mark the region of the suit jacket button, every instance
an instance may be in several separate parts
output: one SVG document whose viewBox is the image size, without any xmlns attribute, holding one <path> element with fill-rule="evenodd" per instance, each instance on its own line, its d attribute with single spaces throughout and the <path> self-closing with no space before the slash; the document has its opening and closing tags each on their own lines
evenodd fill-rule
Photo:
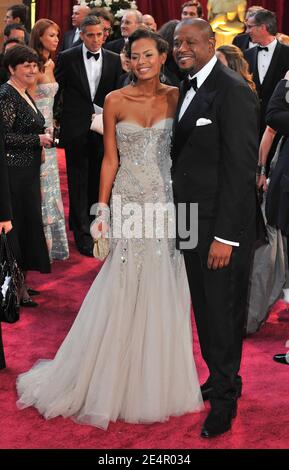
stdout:
<svg viewBox="0 0 289 470">
<path fill-rule="evenodd" d="M 188 174 L 185 173 L 182 175 L 186 176 Z"/>
</svg>

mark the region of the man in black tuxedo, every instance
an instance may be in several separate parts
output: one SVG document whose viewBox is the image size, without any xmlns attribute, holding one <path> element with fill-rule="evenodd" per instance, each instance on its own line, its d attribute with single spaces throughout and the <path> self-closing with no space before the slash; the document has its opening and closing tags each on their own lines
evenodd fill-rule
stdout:
<svg viewBox="0 0 289 470">
<path fill-rule="evenodd" d="M 82 41 L 80 35 L 80 26 L 84 19 L 90 12 L 90 8 L 85 5 L 74 5 L 73 8 L 72 21 L 73 29 L 68 31 L 64 34 L 63 41 L 60 51 L 63 51 L 82 44 Z"/>
<path fill-rule="evenodd" d="M 175 59 L 181 70 L 189 74 L 187 79 L 182 83 L 178 108 L 174 126 L 172 157 L 173 161 L 172 176 L 178 219 L 178 247 L 183 250 L 202 354 L 210 373 L 209 379 L 202 387 L 203 397 L 211 400 L 211 410 L 202 429 L 202 437 L 211 437 L 229 430 L 237 409 L 237 399 L 241 394 L 241 378 L 238 374 L 240 365 L 251 252 L 256 235 L 256 202 L 255 179 L 258 151 L 258 103 L 254 94 L 240 76 L 216 60 L 215 53 L 215 43 L 214 34 L 209 23 L 201 19 L 191 19 L 180 22 L 175 31 L 174 46 Z M 180 228 L 195 227 L 198 221 L 198 242 L 196 247 L 180 233 Z M 198 203 L 198 220 L 190 220 L 191 203 Z M 186 208 L 185 215 L 180 204 Z"/>
<path fill-rule="evenodd" d="M 69 222 L 74 234 L 75 240 L 79 251 L 87 256 L 92 256 L 92 240 L 89 229 L 90 225 L 89 211 L 92 204 L 98 201 L 100 171 L 103 154 L 103 137 L 90 130 L 92 116 L 95 111 L 94 104 L 102 108 L 106 95 L 116 88 L 118 79 L 121 73 L 121 65 L 119 56 L 111 52 L 102 49 L 103 39 L 103 25 L 99 18 L 93 17 L 86 17 L 81 26 L 81 37 L 83 44 L 60 53 L 56 69 L 56 79 L 60 86 L 58 96 L 62 93 L 63 102 L 60 123 L 60 142 L 64 146 L 66 154 L 70 208 Z"/>
<path fill-rule="evenodd" d="M 244 52 L 244 55 L 249 65 L 257 90 L 260 102 L 260 137 L 262 137 L 266 126 L 265 119 L 266 111 L 268 103 L 277 84 L 285 75 L 289 68 L 289 47 L 279 43 L 276 38 L 277 30 L 277 24 L 276 15 L 269 10 L 261 9 L 250 15 L 247 21 L 246 26 L 252 42 L 258 45 Z M 268 164 L 271 162 L 269 158 Z"/>
<path fill-rule="evenodd" d="M 126 10 L 121 20 L 121 32 L 122 38 L 106 43 L 105 48 L 118 54 L 120 54 L 129 38 L 134 32 L 142 23 L 142 13 L 137 10 Z"/>
<path fill-rule="evenodd" d="M 243 52 L 247 49 L 251 48 L 255 46 L 251 41 L 250 35 L 246 32 L 245 33 L 241 33 L 239 34 L 234 38 L 232 44 L 240 48 Z M 252 15 L 257 11 L 262 9 L 264 8 L 260 6 L 253 6 L 249 8 L 248 7 L 245 18 L 245 25 L 247 22 L 248 18 Z"/>
</svg>

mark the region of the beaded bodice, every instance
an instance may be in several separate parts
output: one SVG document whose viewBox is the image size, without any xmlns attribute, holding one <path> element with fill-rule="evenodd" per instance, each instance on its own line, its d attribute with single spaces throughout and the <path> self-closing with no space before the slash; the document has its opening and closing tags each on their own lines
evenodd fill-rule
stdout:
<svg viewBox="0 0 289 470">
<path fill-rule="evenodd" d="M 128 243 L 131 247 L 140 272 L 148 245 L 153 243 L 156 256 L 168 251 L 173 259 L 177 257 L 175 247 L 175 238 L 168 235 L 174 223 L 174 209 L 171 176 L 171 160 L 170 156 L 172 125 L 173 120 L 169 118 L 156 123 L 153 127 L 144 128 L 137 124 L 123 121 L 118 123 L 116 131 L 118 148 L 120 157 L 120 167 L 116 177 L 112 193 L 112 249 L 120 242 L 122 247 L 121 261 L 124 265 L 127 261 Z M 157 218 L 156 213 L 148 215 L 151 208 L 161 207 L 165 208 L 164 218 Z M 153 219 L 153 233 L 148 226 Z M 115 214 L 122 214 L 116 220 Z M 167 228 L 170 220 L 170 229 Z"/>
<path fill-rule="evenodd" d="M 172 119 L 168 118 L 159 122 L 152 127 L 144 128 L 135 123 L 122 121 L 117 124 L 117 141 L 120 158 L 120 168 L 117 175 L 114 188 L 114 192 L 121 194 L 124 202 L 136 202 L 141 204 L 147 203 L 167 202 L 172 201 L 172 188 L 170 171 L 171 167 L 170 149 L 171 143 Z"/>
<path fill-rule="evenodd" d="M 36 112 L 18 92 L 7 83 L 0 87 L 0 99 L 1 107 L 0 111 L 3 124 L 5 140 L 5 153 L 8 166 L 25 167 L 40 165 L 40 161 L 41 151 L 39 135 L 43 133 L 44 129 L 44 119 L 42 115 L 39 111 Z"/>
</svg>

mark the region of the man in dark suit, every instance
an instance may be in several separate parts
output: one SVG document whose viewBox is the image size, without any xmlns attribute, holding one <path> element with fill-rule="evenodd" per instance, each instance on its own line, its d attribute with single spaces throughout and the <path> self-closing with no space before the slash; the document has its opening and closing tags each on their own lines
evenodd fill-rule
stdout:
<svg viewBox="0 0 289 470">
<path fill-rule="evenodd" d="M 266 127 L 265 120 L 267 105 L 278 82 L 282 79 L 289 68 L 289 47 L 281 44 L 276 40 L 277 28 L 277 24 L 276 15 L 269 10 L 261 9 L 250 15 L 247 21 L 246 26 L 252 42 L 258 45 L 244 53 L 246 59 L 249 64 L 250 70 L 253 75 L 253 79 L 255 83 L 260 102 L 260 136 L 261 138 Z M 268 164 L 271 162 L 269 158 Z"/>
<path fill-rule="evenodd" d="M 3 228 L 6 233 L 12 229 L 11 218 L 12 220 L 12 212 L 10 200 L 10 194 L 8 176 L 8 171 L 5 162 L 4 158 L 5 158 L 4 146 L 3 127 L 2 122 L 0 122 L 0 233 L 2 233 Z M 6 367 L 5 361 L 4 350 L 2 341 L 1 324 L 0 322 L 0 370 Z"/>
<path fill-rule="evenodd" d="M 256 46 L 251 41 L 250 35 L 246 32 L 245 33 L 241 33 L 236 36 L 233 40 L 233 45 L 234 45 L 240 48 L 243 52 L 247 49 Z M 248 7 L 245 18 L 245 25 L 247 22 L 248 18 L 254 14 L 256 12 L 263 9 L 263 7 L 259 6 L 253 6 L 249 8 Z"/>
<path fill-rule="evenodd" d="M 121 20 L 121 32 L 122 38 L 106 43 L 105 48 L 118 54 L 120 54 L 123 49 L 125 44 L 128 40 L 128 39 L 133 33 L 142 23 L 142 13 L 137 10 L 126 10 Z"/>
<path fill-rule="evenodd" d="M 93 17 L 86 17 L 81 26 L 81 37 L 83 44 L 60 53 L 56 69 L 56 78 L 60 86 L 58 97 L 62 91 L 63 102 L 60 123 L 60 140 L 65 149 L 66 154 L 70 208 L 70 215 L 69 219 L 78 250 L 88 256 L 92 256 L 92 239 L 89 232 L 90 224 L 89 212 L 91 205 L 98 200 L 100 170 L 103 154 L 103 140 L 101 136 L 90 130 L 92 115 L 94 114 L 96 105 L 102 108 L 106 95 L 117 87 L 117 82 L 121 72 L 121 65 L 119 56 L 111 52 L 102 49 L 103 39 L 103 25 L 99 18 Z"/>
<path fill-rule="evenodd" d="M 74 5 L 73 8 L 72 21 L 73 29 L 66 32 L 64 35 L 63 42 L 60 51 L 63 51 L 82 44 L 82 41 L 80 37 L 80 26 L 84 19 L 90 12 L 90 8 L 85 5 Z"/>
<path fill-rule="evenodd" d="M 173 160 L 172 177 L 178 220 L 178 247 L 183 250 L 202 354 L 210 373 L 208 381 L 202 386 L 203 397 L 211 400 L 211 410 L 204 424 L 201 436 L 206 437 L 216 436 L 230 429 L 232 419 L 237 414 L 237 399 L 241 394 L 241 378 L 238 374 L 240 365 L 251 252 L 256 234 L 256 202 L 255 179 L 258 151 L 258 101 L 243 78 L 216 60 L 214 34 L 209 23 L 201 19 L 184 20 L 176 27 L 174 42 L 174 56 L 181 70 L 190 74 L 182 84 L 178 109 L 174 125 L 172 156 Z M 188 227 L 195 228 L 198 223 L 198 242 L 196 246 L 182 234 Z M 193 203 L 198 204 L 198 220 L 189 220 Z"/>
</svg>

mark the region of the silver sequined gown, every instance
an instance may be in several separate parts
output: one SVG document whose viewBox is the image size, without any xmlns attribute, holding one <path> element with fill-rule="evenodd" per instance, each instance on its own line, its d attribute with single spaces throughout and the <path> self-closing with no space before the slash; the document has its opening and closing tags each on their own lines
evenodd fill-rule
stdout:
<svg viewBox="0 0 289 470">
<path fill-rule="evenodd" d="M 190 315 L 190 297 L 182 255 L 175 250 L 175 239 L 168 239 L 168 233 L 161 234 L 161 224 L 156 223 L 156 236 L 143 237 L 148 227 L 141 226 L 142 218 L 148 205 L 156 202 L 172 203 L 172 188 L 170 178 L 170 148 L 172 120 L 167 118 L 150 128 L 143 128 L 133 123 L 120 122 L 117 126 L 117 138 L 121 165 L 116 178 L 113 190 L 114 202 L 114 230 L 111 251 L 88 293 L 72 327 L 53 360 L 39 362 L 29 371 L 18 377 L 17 385 L 20 409 L 34 405 L 47 420 L 59 415 L 72 417 L 76 421 L 106 429 L 110 421 L 120 419 L 133 423 L 141 423 L 163 421 L 172 416 L 201 410 L 203 405 L 192 352 L 192 339 Z M 117 213 L 120 200 L 122 205 L 122 223 L 118 220 Z M 164 225 L 174 216 L 169 212 Z M 120 239 L 118 232 L 122 228 Z"/>
<path fill-rule="evenodd" d="M 68 242 L 65 225 L 64 211 L 60 187 L 59 174 L 56 147 L 49 149 L 44 149 L 45 155 L 45 161 L 41 166 L 41 171 L 40 175 L 41 181 L 42 209 L 42 216 L 43 224 L 49 255 L 51 260 L 55 259 L 64 260 L 68 258 L 69 254 Z M 53 126 L 53 111 L 54 97 L 57 93 L 58 87 L 58 83 L 46 83 L 37 85 L 35 102 L 45 119 L 45 127 L 49 128 Z"/>
</svg>

